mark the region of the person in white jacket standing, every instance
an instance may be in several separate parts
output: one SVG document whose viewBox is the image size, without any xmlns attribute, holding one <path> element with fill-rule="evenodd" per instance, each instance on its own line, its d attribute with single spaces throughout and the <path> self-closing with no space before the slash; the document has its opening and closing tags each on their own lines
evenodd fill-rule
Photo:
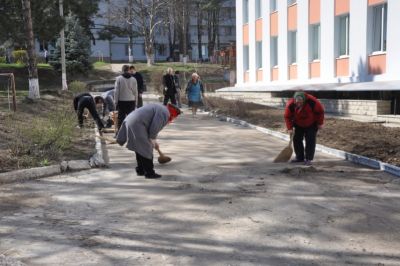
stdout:
<svg viewBox="0 0 400 266">
<path fill-rule="evenodd" d="M 138 101 L 138 95 L 137 82 L 135 78 L 130 74 L 128 65 L 123 65 L 122 70 L 122 74 L 116 78 L 115 87 L 114 100 L 116 108 L 118 112 L 118 131 L 125 118 L 128 114 L 135 110 L 136 104 Z"/>
</svg>

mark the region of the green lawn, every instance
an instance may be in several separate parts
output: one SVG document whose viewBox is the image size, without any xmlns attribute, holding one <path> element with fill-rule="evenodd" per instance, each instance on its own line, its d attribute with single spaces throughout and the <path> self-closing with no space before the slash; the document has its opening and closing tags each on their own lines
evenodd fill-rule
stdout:
<svg viewBox="0 0 400 266">
<path fill-rule="evenodd" d="M 21 69 L 26 68 L 26 65 L 22 64 L 12 63 L 13 64 L 0 63 L 0 69 Z M 39 69 L 51 69 L 51 66 L 48 64 L 39 63 L 38 65 L 37 65 Z"/>
</svg>

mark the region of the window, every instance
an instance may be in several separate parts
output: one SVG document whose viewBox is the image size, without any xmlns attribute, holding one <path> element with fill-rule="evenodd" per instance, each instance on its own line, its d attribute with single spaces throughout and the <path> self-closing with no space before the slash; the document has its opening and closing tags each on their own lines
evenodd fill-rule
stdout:
<svg viewBox="0 0 400 266">
<path fill-rule="evenodd" d="M 288 0 L 288 5 L 291 5 L 297 2 L 296 0 Z"/>
<path fill-rule="evenodd" d="M 258 69 L 262 68 L 262 41 L 257 41 L 256 44 L 256 68 Z"/>
<path fill-rule="evenodd" d="M 249 0 L 244 0 L 243 3 L 243 24 L 244 24 L 248 23 L 249 17 Z"/>
<path fill-rule="evenodd" d="M 249 69 L 249 46 L 247 45 L 243 47 L 243 63 L 244 71 L 250 70 Z"/>
<path fill-rule="evenodd" d="M 386 51 L 386 45 L 387 17 L 387 4 L 383 4 L 383 5 L 374 6 L 372 9 L 372 43 L 372 52 L 381 52 Z"/>
<path fill-rule="evenodd" d="M 297 62 L 297 31 L 289 31 L 288 34 L 288 62 L 289 64 L 293 64 Z"/>
<path fill-rule="evenodd" d="M 350 24 L 349 18 L 349 14 L 345 15 L 338 18 L 338 21 L 339 24 L 338 29 L 339 38 L 338 39 L 339 43 L 338 45 L 339 51 L 338 55 L 341 56 L 348 56 L 349 54 L 349 22 Z"/>
<path fill-rule="evenodd" d="M 261 0 L 255 0 L 255 14 L 257 20 L 259 18 L 262 17 L 262 13 Z"/>
<path fill-rule="evenodd" d="M 278 37 L 271 37 L 270 42 L 270 51 L 271 67 L 274 67 L 278 65 Z"/>
<path fill-rule="evenodd" d="M 310 57 L 311 61 L 320 59 L 320 24 L 312 24 L 314 25 L 310 25 Z"/>
<path fill-rule="evenodd" d="M 270 0 L 270 13 L 277 11 L 277 0 Z"/>
</svg>

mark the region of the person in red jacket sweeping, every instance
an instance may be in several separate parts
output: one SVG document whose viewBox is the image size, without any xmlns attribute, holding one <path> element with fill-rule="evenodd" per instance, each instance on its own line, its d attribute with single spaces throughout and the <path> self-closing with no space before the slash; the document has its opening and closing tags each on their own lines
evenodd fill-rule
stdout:
<svg viewBox="0 0 400 266">
<path fill-rule="evenodd" d="M 296 158 L 290 162 L 294 163 L 299 162 L 303 162 L 307 165 L 311 165 L 315 152 L 317 131 L 322 128 L 324 120 L 324 108 L 318 99 L 313 96 L 301 91 L 297 91 L 294 95 L 287 103 L 284 116 L 287 128 L 289 133 L 292 134 L 294 129 L 293 145 L 296 156 Z M 305 150 L 303 143 L 305 137 Z"/>
</svg>

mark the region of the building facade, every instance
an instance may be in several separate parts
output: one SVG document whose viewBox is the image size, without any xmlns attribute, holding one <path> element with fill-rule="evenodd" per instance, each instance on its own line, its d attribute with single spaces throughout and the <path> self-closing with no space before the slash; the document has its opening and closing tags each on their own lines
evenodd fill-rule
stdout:
<svg viewBox="0 0 400 266">
<path fill-rule="evenodd" d="M 312 90 L 323 88 L 327 90 L 347 90 L 351 91 L 362 90 L 379 90 L 394 91 L 400 89 L 400 31 L 398 27 L 400 20 L 398 13 L 400 6 L 400 0 L 236 0 L 237 74 L 236 89 L 246 90 L 253 88 L 266 91 L 280 91 L 294 89 L 300 87 Z"/>
<path fill-rule="evenodd" d="M 96 40 L 92 45 L 92 57 L 97 59 L 111 61 L 128 61 L 128 56 L 129 46 L 128 37 L 116 37 L 111 40 L 99 40 L 97 32 L 109 23 L 104 15 L 113 3 L 119 1 L 123 7 L 126 1 L 120 0 L 102 0 L 99 5 L 99 14 L 104 14 L 95 18 L 95 26 L 92 32 Z M 223 7 L 220 12 L 221 18 L 219 25 L 217 43 L 220 48 L 227 46 L 236 40 L 235 0 L 228 0 L 223 3 Z M 167 59 L 170 55 L 168 32 L 165 27 L 158 27 L 155 40 L 155 61 L 162 61 Z M 189 21 L 189 34 L 188 38 L 189 42 L 189 60 L 199 60 L 199 54 L 198 49 L 197 18 L 191 13 Z M 143 38 L 138 37 L 133 40 L 132 52 L 134 61 L 146 61 L 145 47 Z M 207 60 L 209 58 L 208 49 L 207 23 L 203 19 L 203 29 L 201 42 L 202 58 Z"/>
</svg>

